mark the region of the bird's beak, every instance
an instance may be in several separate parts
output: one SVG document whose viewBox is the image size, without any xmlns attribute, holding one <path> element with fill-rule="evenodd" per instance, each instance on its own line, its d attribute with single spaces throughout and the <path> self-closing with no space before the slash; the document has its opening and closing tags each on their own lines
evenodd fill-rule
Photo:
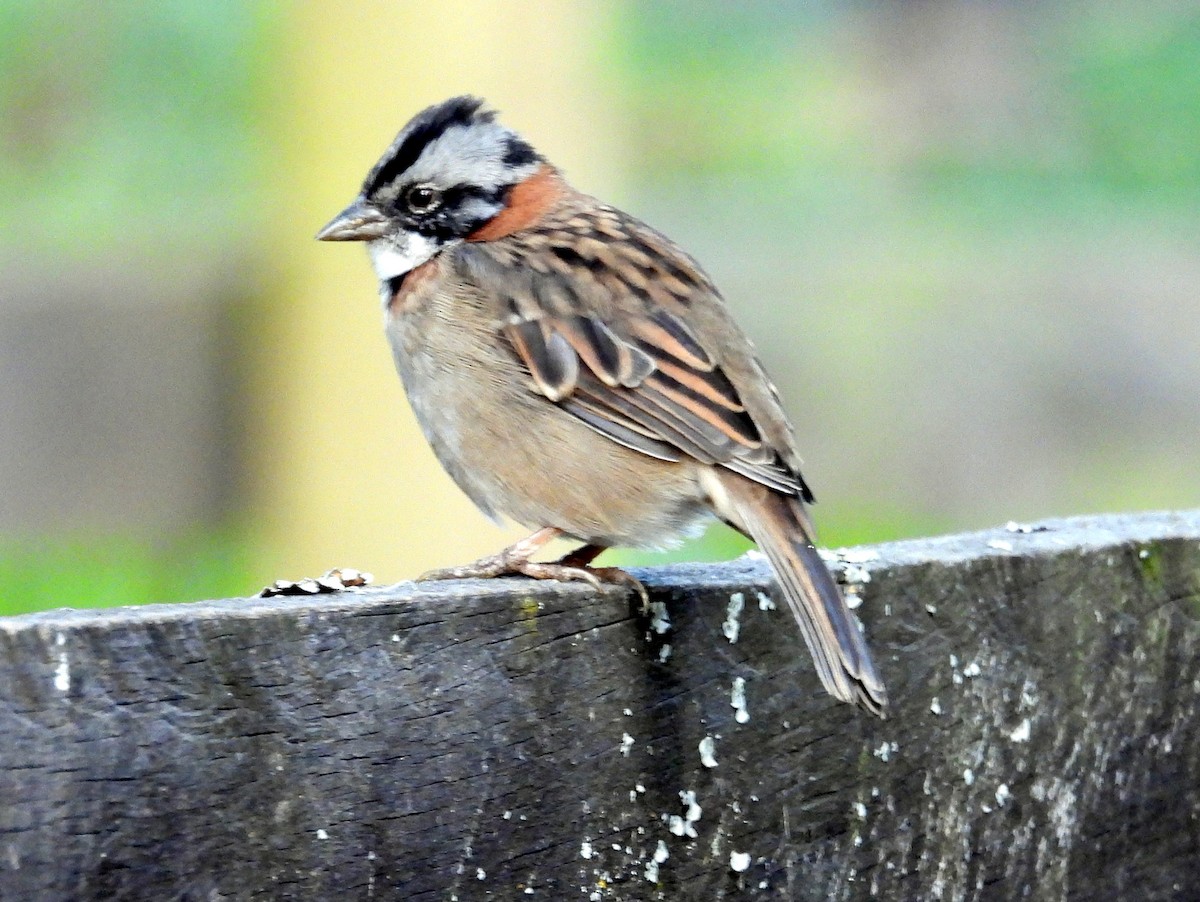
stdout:
<svg viewBox="0 0 1200 902">
<path fill-rule="evenodd" d="M 384 237 L 388 230 L 388 222 L 385 216 L 375 208 L 365 202 L 362 198 L 358 198 L 317 233 L 316 239 L 323 241 L 368 241 Z"/>
</svg>

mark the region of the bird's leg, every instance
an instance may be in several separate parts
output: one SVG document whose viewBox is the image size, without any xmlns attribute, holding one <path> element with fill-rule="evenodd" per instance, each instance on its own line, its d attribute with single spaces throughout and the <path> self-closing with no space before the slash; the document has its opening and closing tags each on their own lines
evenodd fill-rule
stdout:
<svg viewBox="0 0 1200 902">
<path fill-rule="evenodd" d="M 555 562 L 559 565 L 576 568 L 589 567 L 593 560 L 606 550 L 606 546 L 588 544 L 568 553 Z"/>
<path fill-rule="evenodd" d="M 555 527 L 545 527 L 493 555 L 486 556 L 468 564 L 429 571 L 418 577 L 418 582 L 451 579 L 492 578 L 504 575 L 517 574 L 533 575 L 527 573 L 527 568 L 533 563 L 528 559 L 549 542 L 563 533 Z"/>
<path fill-rule="evenodd" d="M 564 534 L 562 530 L 554 527 L 545 527 L 494 555 L 490 555 L 465 565 L 431 571 L 419 576 L 418 581 L 477 578 L 491 578 L 507 575 L 521 575 L 540 580 L 583 581 L 598 589 L 604 584 L 618 585 L 633 589 L 639 594 L 644 609 L 648 608 L 648 594 L 639 580 L 617 568 L 594 568 L 589 565 L 606 547 L 598 545 L 586 545 L 554 562 L 536 562 L 529 559 L 548 542 Z"/>
</svg>

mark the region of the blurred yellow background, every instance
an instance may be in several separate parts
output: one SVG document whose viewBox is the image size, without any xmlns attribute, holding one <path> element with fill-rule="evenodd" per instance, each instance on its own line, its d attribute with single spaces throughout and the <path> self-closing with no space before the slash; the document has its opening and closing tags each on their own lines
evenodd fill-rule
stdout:
<svg viewBox="0 0 1200 902">
<path fill-rule="evenodd" d="M 353 197 L 364 174 L 412 113 L 456 93 L 479 93 L 580 187 L 633 212 L 674 237 L 704 263 L 758 345 L 796 423 L 825 543 L 837 545 L 1073 513 L 1200 505 L 1195 446 L 1200 435 L 1200 153 L 1200 13 L 1192 4 L 724 3 L 244 3 L 42 4 L 25 0 L 0 6 L 0 614 L 51 606 L 167 601 L 252 592 L 268 581 L 353 565 L 389 582 L 495 550 L 523 532 L 488 523 L 442 474 L 412 420 L 383 338 L 374 278 L 361 248 L 316 244 L 312 234 Z M 743 547 L 720 530 L 674 557 L 723 557 Z"/>
</svg>

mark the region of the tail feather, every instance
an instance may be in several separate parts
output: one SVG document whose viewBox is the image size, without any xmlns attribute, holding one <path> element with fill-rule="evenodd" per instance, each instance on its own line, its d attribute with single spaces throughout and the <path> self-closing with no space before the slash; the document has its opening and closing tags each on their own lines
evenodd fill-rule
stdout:
<svg viewBox="0 0 1200 902">
<path fill-rule="evenodd" d="M 823 686 L 836 698 L 856 704 L 882 717 L 887 704 L 886 690 L 876 671 L 867 644 L 834 579 L 815 548 L 811 525 L 800 499 L 780 494 L 732 473 L 721 473 L 719 478 L 727 504 L 717 504 L 737 528 L 747 533 L 767 556 L 790 609 L 810 651 Z"/>
</svg>

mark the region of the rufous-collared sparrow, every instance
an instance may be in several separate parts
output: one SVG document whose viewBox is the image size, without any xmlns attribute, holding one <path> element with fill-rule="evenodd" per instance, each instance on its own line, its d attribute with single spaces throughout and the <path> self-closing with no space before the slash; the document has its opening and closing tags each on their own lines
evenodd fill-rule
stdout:
<svg viewBox="0 0 1200 902">
<path fill-rule="evenodd" d="M 755 541 L 769 560 L 826 688 L 834 696 L 882 714 L 887 698 L 863 636 L 817 550 L 806 505 L 814 498 L 801 476 L 792 428 L 753 348 L 699 264 L 667 238 L 635 218 L 570 187 L 558 170 L 476 98 L 463 95 L 430 107 L 410 120 L 368 175 L 357 198 L 316 236 L 323 241 L 365 241 L 380 285 L 388 339 L 416 417 L 442 466 L 482 511 L 537 528 L 536 533 L 494 556 L 426 576 L 433 579 L 520 574 L 541 578 L 638 583 L 620 570 L 588 566 L 608 546 L 659 547 L 692 533 L 715 515 Z M 585 546 L 554 564 L 530 561 L 531 555 L 557 535 L 580 540 Z"/>
</svg>

